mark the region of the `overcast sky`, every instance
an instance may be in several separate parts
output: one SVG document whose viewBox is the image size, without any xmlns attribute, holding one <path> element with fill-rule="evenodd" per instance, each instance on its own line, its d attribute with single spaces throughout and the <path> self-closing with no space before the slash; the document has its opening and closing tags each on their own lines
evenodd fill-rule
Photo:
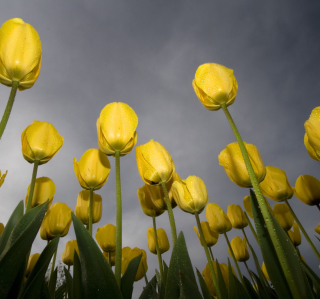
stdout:
<svg viewBox="0 0 320 299">
<path fill-rule="evenodd" d="M 21 153 L 21 132 L 35 120 L 47 121 L 53 124 L 65 140 L 63 147 L 51 161 L 39 167 L 38 176 L 49 176 L 57 186 L 54 202 L 66 202 L 73 211 L 81 188 L 74 174 L 72 160 L 75 156 L 78 160 L 88 148 L 97 148 L 96 121 L 104 106 L 114 101 L 125 102 L 134 109 L 139 119 L 137 130 L 139 146 L 153 139 L 161 143 L 171 154 L 176 166 L 176 170 L 183 179 L 190 175 L 196 175 L 203 179 L 208 189 L 209 201 L 217 203 L 226 211 L 229 204 L 240 204 L 249 190 L 240 188 L 231 182 L 218 162 L 218 154 L 235 139 L 223 112 L 206 110 L 196 97 L 191 84 L 198 66 L 207 62 L 219 63 L 233 70 L 239 85 L 237 97 L 230 110 L 244 140 L 257 146 L 266 165 L 276 166 L 285 170 L 292 187 L 299 175 L 308 174 L 320 178 L 320 164 L 310 158 L 303 144 L 304 124 L 314 107 L 319 106 L 320 37 L 320 5 L 318 1 L 187 1 L 116 1 L 88 0 L 84 1 L 12 0 L 1 3 L 0 23 L 18 17 L 31 24 L 39 33 L 43 50 L 41 72 L 33 88 L 18 93 L 8 125 L 0 144 L 0 170 L 8 170 L 8 175 L 0 191 L 0 222 L 6 223 L 14 207 L 23 199 L 31 179 L 32 165 L 24 160 Z M 144 248 L 147 252 L 149 269 L 147 278 L 152 279 L 158 259 L 147 250 L 146 230 L 152 226 L 152 219 L 144 215 L 137 199 L 136 190 L 143 185 L 136 166 L 135 150 L 121 159 L 123 211 L 123 246 Z M 177 209 L 173 210 L 178 231 L 184 231 L 193 266 L 202 271 L 206 264 L 206 258 L 193 229 L 195 218 Z M 103 215 L 101 221 L 93 226 L 94 235 L 98 227 L 110 223 L 115 224 L 115 208 L 116 204 L 114 158 L 110 156 L 111 170 L 108 182 L 97 192 L 103 197 Z M 319 244 L 315 237 L 314 227 L 318 226 L 320 215 L 316 208 L 307 206 L 294 197 L 290 201 L 299 218 L 318 248 Z M 300 251 L 312 268 L 318 272 L 319 263 L 303 236 Z M 220 262 L 227 262 L 226 243 L 222 237 L 212 250 Z M 157 218 L 158 227 L 166 229 L 171 244 L 170 228 L 167 213 Z M 0 115 L 4 109 L 10 89 L 0 85 Z M 60 241 L 58 256 L 60 260 L 66 242 L 75 238 L 72 225 L 69 234 Z M 46 242 L 37 237 L 31 253 L 41 252 Z M 135 285 L 134 298 L 138 297 L 144 284 L 143 279 Z M 239 231 L 231 230 L 228 237 L 243 236 Z M 170 252 L 162 256 L 169 265 Z M 205 220 L 204 211 L 200 219 Z"/>
</svg>

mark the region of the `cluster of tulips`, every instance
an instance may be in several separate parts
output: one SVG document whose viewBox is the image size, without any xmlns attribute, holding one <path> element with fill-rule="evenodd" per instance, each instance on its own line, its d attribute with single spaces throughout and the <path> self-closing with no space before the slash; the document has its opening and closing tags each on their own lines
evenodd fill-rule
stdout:
<svg viewBox="0 0 320 299">
<path fill-rule="evenodd" d="M 301 242 L 301 230 L 319 261 L 320 254 L 287 201 L 294 195 L 307 205 L 320 207 L 320 182 L 309 174 L 298 177 L 294 189 L 289 183 L 285 172 L 277 167 L 265 166 L 257 148 L 253 145 L 243 142 L 227 107 L 235 101 L 238 85 L 232 70 L 216 63 L 206 63 L 198 67 L 192 83 L 196 94 L 202 104 L 210 111 L 223 110 L 238 141 L 229 145 L 219 154 L 219 162 L 224 168 L 230 180 L 240 187 L 250 189 L 243 201 L 245 211 L 238 205 L 230 204 L 226 213 L 215 203 L 210 203 L 206 187 L 201 178 L 192 175 L 182 180 L 177 172 L 171 156 L 164 146 L 153 140 L 135 148 L 138 170 L 144 185 L 136 191 L 143 213 L 152 218 L 153 226 L 146 232 L 149 251 L 158 257 L 159 269 L 151 280 L 147 279 L 147 254 L 143 249 L 126 247 L 122 248 L 122 210 L 120 168 L 120 157 L 129 154 L 137 142 L 138 117 L 132 108 L 124 103 L 110 103 L 103 108 L 97 120 L 97 130 L 98 148 L 88 149 L 79 160 L 73 159 L 74 172 L 82 189 L 79 193 L 74 211 L 64 203 L 53 203 L 56 186 L 49 177 L 37 177 L 38 167 L 50 161 L 63 145 L 64 139 L 51 123 L 36 120 L 21 133 L 22 154 L 26 161 L 33 164 L 31 182 L 27 190 L 25 201 L 18 204 L 6 225 L 0 224 L 0 298 L 132 298 L 133 282 L 145 278 L 146 284 L 140 298 L 308 298 L 318 298 L 320 294 L 320 279 L 305 262 L 298 249 Z M 17 91 L 32 88 L 39 75 L 41 64 L 41 42 L 38 34 L 32 26 L 17 18 L 6 21 L 0 29 L 0 82 L 12 89 L 0 126 L 0 139 L 5 129 Z M 177 236 L 173 210 L 177 206 L 185 212 L 195 216 L 195 230 L 207 259 L 207 264 L 201 273 L 197 270 L 197 281 L 182 232 Z M 101 189 L 107 181 L 110 171 L 109 157 L 115 157 L 116 193 L 116 226 L 108 224 L 98 228 L 94 239 L 92 235 L 92 224 L 100 222 L 102 211 L 102 197 L 93 191 Z M 306 122 L 304 142 L 310 157 L 320 162 L 320 107 L 316 107 Z M 67 242 L 62 257 L 66 280 L 61 287 L 56 288 L 57 272 L 55 262 L 59 239 L 67 234 L 72 222 L 77 239 Z M 215 259 L 212 247 L 217 243 L 221 233 L 225 237 L 229 252 L 237 271 L 237 275 L 228 259 L 228 264 L 220 263 Z M 172 251 L 169 267 L 162 258 L 162 254 L 171 248 L 165 230 L 156 227 L 156 217 L 161 215 L 167 211 L 171 227 Z M 30 255 L 32 244 L 38 232 L 48 243 L 42 253 Z M 252 245 L 249 242 L 245 230 L 249 226 L 265 261 L 261 266 Z M 227 234 L 232 228 L 243 231 L 243 239 L 238 236 L 229 241 Z M 250 270 L 246 262 L 249 258 L 250 250 L 257 272 Z M 247 270 L 249 279 L 241 273 L 238 262 L 243 262 Z M 279 202 L 272 209 L 266 198 Z M 206 221 L 200 222 L 199 214 L 205 210 Z M 0 175 L 0 188 L 5 181 L 6 173 Z M 50 279 L 44 278 L 51 262 Z M 254 220 L 254 227 L 248 216 Z M 316 230 L 320 234 L 320 226 Z"/>
</svg>

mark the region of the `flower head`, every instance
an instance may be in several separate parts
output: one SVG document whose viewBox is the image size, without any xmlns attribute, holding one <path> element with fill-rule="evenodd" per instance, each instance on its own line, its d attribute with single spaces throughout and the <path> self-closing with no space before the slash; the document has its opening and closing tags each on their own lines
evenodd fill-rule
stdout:
<svg viewBox="0 0 320 299">
<path fill-rule="evenodd" d="M 246 238 L 242 239 L 240 237 L 236 236 L 236 237 L 232 239 L 230 243 L 236 259 L 239 262 L 244 262 L 248 260 L 250 256 L 249 255 L 247 248 Z M 230 249 L 228 249 L 229 255 L 232 256 Z"/>
<path fill-rule="evenodd" d="M 148 187 L 149 186 L 145 185 L 144 186 L 138 189 L 137 192 L 138 198 L 142 209 L 145 214 L 150 217 L 156 217 L 164 213 L 165 211 L 165 209 L 160 209 L 156 206 L 155 205 L 152 200 L 149 192 L 148 191 Z"/>
<path fill-rule="evenodd" d="M 1 174 L 1 170 L 0 173 L 0 188 L 3 184 L 6 176 L 7 174 L 7 170 L 2 176 Z"/>
<path fill-rule="evenodd" d="M 78 245 L 76 240 L 72 240 L 67 242 L 64 250 L 62 254 L 62 262 L 67 265 L 69 266 L 73 265 L 74 261 L 74 251 L 76 251 L 79 256 L 79 250 Z"/>
<path fill-rule="evenodd" d="M 162 254 L 166 252 L 170 249 L 170 246 L 168 238 L 166 233 L 164 229 L 160 228 L 158 229 L 157 230 L 157 237 L 160 254 Z M 155 233 L 153 228 L 149 228 L 147 231 L 147 239 L 149 251 L 154 254 L 157 254 L 155 238 Z"/>
<path fill-rule="evenodd" d="M 148 268 L 147 261 L 147 256 L 145 250 L 137 248 L 124 247 L 123 249 L 122 247 L 122 258 L 121 271 L 122 275 L 124 275 L 131 260 L 136 257 L 142 254 L 142 255 L 138 269 L 135 277 L 135 281 L 137 281 L 144 277 L 144 272 L 147 272 Z"/>
<path fill-rule="evenodd" d="M 320 204 L 320 181 L 314 177 L 310 175 L 300 175 L 296 181 L 294 191 L 295 196 L 299 199 L 306 204 L 311 206 Z"/>
<path fill-rule="evenodd" d="M 32 271 L 40 256 L 39 252 L 34 254 L 29 257 L 29 258 L 25 274 L 26 277 L 28 277 Z"/>
<path fill-rule="evenodd" d="M 227 215 L 231 223 L 233 228 L 239 229 L 243 229 L 244 227 L 248 226 L 248 223 L 245 217 L 242 209 L 240 205 L 231 204 L 233 205 L 229 205 L 227 211 Z"/>
<path fill-rule="evenodd" d="M 218 233 L 211 230 L 207 221 L 201 221 L 201 229 L 202 229 L 205 241 L 208 247 L 211 247 L 216 244 L 219 238 L 219 234 Z M 200 235 L 199 234 L 197 230 L 196 226 L 194 226 L 194 229 L 199 239 L 200 244 L 203 246 Z"/>
<path fill-rule="evenodd" d="M 232 229 L 232 225 L 228 217 L 224 212 L 221 207 L 220 207 L 215 203 L 210 203 L 207 205 L 206 212 L 206 217 L 209 224 L 211 230 L 220 234 L 224 234 Z"/>
<path fill-rule="evenodd" d="M 113 224 L 108 224 L 102 227 L 99 227 L 96 233 L 95 237 L 98 243 L 102 250 L 106 252 L 110 251 L 111 252 L 115 251 L 116 247 L 116 228 Z"/>
<path fill-rule="evenodd" d="M 83 190 L 79 192 L 75 209 L 75 214 L 80 221 L 84 224 L 88 224 L 89 222 L 89 211 L 90 195 L 90 191 L 88 190 Z M 100 221 L 102 214 L 102 199 L 100 195 L 93 192 L 92 207 L 92 223 L 96 223 Z"/>
<path fill-rule="evenodd" d="M 314 159 L 319 160 L 320 158 L 320 107 L 317 107 L 313 109 L 309 118 L 305 123 L 304 125 L 307 137 L 305 140 L 306 147 L 310 156 Z"/>
<path fill-rule="evenodd" d="M 293 225 L 294 221 L 294 218 L 289 208 L 286 204 L 282 203 L 277 203 L 279 204 L 275 204 L 273 208 L 273 214 L 276 219 L 284 230 L 286 231 L 290 230 Z"/>
<path fill-rule="evenodd" d="M 288 234 L 291 240 L 294 245 L 295 246 L 299 246 L 301 243 L 301 235 L 300 230 L 298 224 L 294 222 L 293 225 L 293 230 L 288 230 Z"/>
</svg>

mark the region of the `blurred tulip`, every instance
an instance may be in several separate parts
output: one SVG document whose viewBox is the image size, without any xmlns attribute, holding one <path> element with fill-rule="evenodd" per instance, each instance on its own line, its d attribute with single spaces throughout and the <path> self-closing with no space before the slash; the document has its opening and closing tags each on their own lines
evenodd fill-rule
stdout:
<svg viewBox="0 0 320 299">
<path fill-rule="evenodd" d="M 14 18 L 5 22 L 0 29 L 0 83 L 11 87 L 14 80 L 19 82 L 18 90 L 24 90 L 32 87 L 37 79 L 40 72 L 41 64 L 41 54 L 42 50 L 40 38 L 37 32 L 30 24 L 26 23 L 21 18 Z"/>
<path fill-rule="evenodd" d="M 309 148 L 309 151 L 307 146 L 307 149 L 310 156 L 314 155 L 318 158 L 316 159 L 319 160 L 320 156 L 320 107 L 317 107 L 313 109 L 309 118 L 305 123 L 304 125 L 307 136 L 307 144 L 312 148 L 312 152 Z M 312 153 L 312 155 L 310 154 L 310 150 Z"/>
<path fill-rule="evenodd" d="M 242 229 L 247 226 L 248 226 L 248 223 L 246 219 L 242 209 L 240 205 L 231 204 L 233 205 L 229 205 L 227 211 L 227 215 L 231 223 L 233 228 L 238 229 Z"/>
<path fill-rule="evenodd" d="M 80 221 L 84 224 L 88 224 L 89 222 L 89 211 L 90 195 L 90 191 L 88 190 L 83 190 L 79 192 L 75 209 L 75 214 Z M 102 214 L 102 199 L 100 195 L 95 193 L 93 193 L 92 210 L 92 223 L 96 223 L 100 221 Z"/>
<path fill-rule="evenodd" d="M 266 267 L 264 261 L 261 268 L 264 275 L 267 280 L 270 281 L 270 280 Z"/>
<path fill-rule="evenodd" d="M 110 251 L 111 252 L 115 251 L 116 245 L 116 228 L 115 226 L 111 224 L 107 224 L 107 225 L 98 228 L 95 237 L 98 243 L 102 250 L 106 252 Z"/>
<path fill-rule="evenodd" d="M 153 185 L 157 185 L 163 183 L 167 183 L 172 177 L 175 170 L 175 166 L 170 154 L 167 151 L 161 144 L 151 139 L 149 142 L 143 145 L 136 147 L 136 157 L 139 173 L 142 179 L 146 184 Z"/>
<path fill-rule="evenodd" d="M 310 175 L 300 175 L 296 181 L 294 191 L 295 196 L 300 200 L 306 204 L 311 206 L 320 204 L 320 181 L 314 177 Z"/>
<path fill-rule="evenodd" d="M 110 256 L 110 264 L 111 268 L 113 266 L 115 266 L 115 256 L 116 252 L 115 251 L 111 252 L 110 251 L 108 252 L 102 251 L 104 252 L 102 252 L 107 261 L 109 262 L 109 254 Z"/>
<path fill-rule="evenodd" d="M 164 213 L 165 211 L 164 209 L 160 209 L 156 207 L 151 199 L 150 194 L 148 191 L 148 189 L 147 185 L 144 185 L 144 186 L 138 189 L 137 192 L 138 198 L 142 209 L 145 214 L 150 217 L 156 217 Z"/>
<path fill-rule="evenodd" d="M 279 223 L 282 228 L 286 231 L 290 230 L 293 225 L 294 221 L 294 218 L 289 208 L 286 204 L 278 203 L 280 204 L 275 204 L 273 208 L 273 214 L 276 219 Z"/>
<path fill-rule="evenodd" d="M 110 165 L 108 157 L 102 153 L 99 149 L 88 149 L 82 156 L 79 162 L 74 158 L 73 163 L 74 171 L 82 188 L 85 189 L 90 189 L 97 190 L 101 188 L 107 181 L 110 170 Z"/>
<path fill-rule="evenodd" d="M 30 163 L 34 163 L 37 159 L 39 161 L 39 165 L 47 163 L 59 150 L 62 146 L 64 141 L 63 137 L 61 136 L 52 124 L 46 122 L 38 121 L 32 121 L 34 122 L 30 125 L 23 131 L 21 136 L 22 152 L 24 159 Z"/>
<path fill-rule="evenodd" d="M 250 196 L 245 196 L 243 200 L 244 207 L 248 215 L 253 219 L 253 215 L 251 205 Z M 272 212 L 272 208 L 269 203 L 267 199 L 264 197 L 265 200 L 269 208 L 270 212 Z"/>
<path fill-rule="evenodd" d="M 315 228 L 315 232 L 317 232 L 320 236 L 320 222 L 319 225 Z"/>
<path fill-rule="evenodd" d="M 78 245 L 76 240 L 72 240 L 67 242 L 64 250 L 62 254 L 62 262 L 67 265 L 69 266 L 73 265 L 74 261 L 74 252 L 75 250 L 80 258 Z"/>
<path fill-rule="evenodd" d="M 236 259 L 239 262 L 244 262 L 248 260 L 250 256 L 249 255 L 247 248 L 247 243 L 245 238 L 243 239 L 242 239 L 238 236 L 236 236 L 236 237 L 232 239 L 230 243 Z M 228 249 L 229 254 L 232 258 L 232 255 L 230 249 Z"/>
<path fill-rule="evenodd" d="M 170 249 L 170 246 L 168 238 L 166 233 L 164 229 L 160 228 L 158 229 L 157 230 L 157 237 L 160 254 L 162 254 L 166 252 Z M 147 239 L 149 251 L 154 254 L 157 254 L 156 245 L 155 241 L 154 228 L 149 228 L 147 231 Z"/>
<path fill-rule="evenodd" d="M 301 235 L 299 227 L 297 223 L 293 223 L 293 230 L 288 230 L 288 234 L 291 240 L 295 247 L 299 246 L 301 243 Z"/>
<path fill-rule="evenodd" d="M 107 105 L 103 108 L 97 121 L 97 126 L 98 142 L 100 150 L 107 155 L 115 156 L 115 152 L 119 151 L 121 157 L 131 152 L 133 147 L 137 141 L 137 137 L 136 128 L 138 124 L 138 118 L 135 112 L 131 107 L 124 103 L 119 102 L 115 102 Z"/>
<path fill-rule="evenodd" d="M 320 161 L 320 157 L 318 157 L 315 151 L 311 145 L 310 144 L 308 138 L 308 136 L 305 132 L 304 139 L 304 144 L 310 157 L 315 160 L 318 161 Z"/>
<path fill-rule="evenodd" d="M 232 143 L 227 145 L 225 149 L 221 152 L 218 158 L 219 160 L 219 164 L 224 167 L 227 174 L 231 181 L 235 183 L 239 186 L 245 188 L 251 188 L 252 184 L 238 143 Z M 258 150 L 255 145 L 244 143 L 246 148 L 253 168 L 256 176 L 260 183 L 265 177 L 266 173 L 266 169 L 262 160 L 260 154 Z"/>
<path fill-rule="evenodd" d="M 181 210 L 185 212 L 193 214 L 202 212 L 208 202 L 208 196 L 206 187 L 203 181 L 198 177 L 194 176 L 190 176 L 185 180 L 180 181 L 175 181 L 172 185 L 172 192 L 174 198 Z"/>
<path fill-rule="evenodd" d="M 201 228 L 203 232 L 205 240 L 206 243 L 208 247 L 211 247 L 217 243 L 219 236 L 219 234 L 218 233 L 211 230 L 207 221 L 201 221 Z M 195 225 L 194 228 L 194 229 L 199 239 L 200 244 L 203 246 L 200 236 L 196 227 Z"/>
<path fill-rule="evenodd" d="M 25 274 L 26 277 L 28 277 L 32 271 L 40 256 L 39 252 L 34 254 L 29 257 L 29 258 Z"/>
<path fill-rule="evenodd" d="M 138 269 L 135 277 L 135 281 L 137 281 L 144 277 L 144 270 L 146 273 L 148 269 L 147 260 L 147 256 L 145 250 L 141 249 L 140 249 L 136 247 L 132 249 L 129 247 L 124 247 L 122 250 L 122 258 L 121 271 L 122 275 L 124 275 L 131 260 L 138 256 L 142 253 L 142 255 Z"/>
<path fill-rule="evenodd" d="M 232 229 L 232 225 L 228 217 L 220 207 L 215 203 L 210 203 L 207 205 L 206 212 L 206 217 L 209 224 L 211 230 L 220 234 L 224 234 Z"/>
<path fill-rule="evenodd" d="M 227 106 L 231 105 L 234 101 L 237 93 L 238 85 L 232 69 L 229 69 L 224 66 L 214 63 L 205 63 L 207 64 L 200 65 L 195 73 L 195 77 L 192 83 L 195 92 L 200 101 L 205 107 L 207 109 L 212 111 L 220 109 L 221 104 L 225 103 Z"/>
<path fill-rule="evenodd" d="M 4 229 L 4 227 L 3 223 L 0 223 L 0 237 Z"/>
<path fill-rule="evenodd" d="M 0 172 L 0 187 L 3 185 L 5 178 L 7 174 L 7 170 L 5 174 L 1 175 L 1 170 Z"/>
</svg>

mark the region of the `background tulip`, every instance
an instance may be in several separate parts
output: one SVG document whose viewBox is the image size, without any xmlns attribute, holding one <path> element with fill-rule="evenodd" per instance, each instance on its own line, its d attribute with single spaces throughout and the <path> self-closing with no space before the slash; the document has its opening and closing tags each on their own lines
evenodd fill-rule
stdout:
<svg viewBox="0 0 320 299">
<path fill-rule="evenodd" d="M 39 252 L 34 254 L 29 257 L 29 258 L 25 274 L 26 277 L 28 277 L 32 271 L 40 256 Z"/>
<path fill-rule="evenodd" d="M 1 174 L 1 170 L 0 172 L 0 188 L 3 184 L 6 176 L 7 175 L 7 171 L 6 170 L 6 174 L 5 172 L 2 176 Z"/>
<path fill-rule="evenodd" d="M 76 240 L 72 240 L 67 242 L 64 250 L 62 254 L 62 262 L 67 265 L 69 266 L 73 265 L 74 261 L 74 252 L 75 250 L 80 258 L 78 245 Z"/>
<path fill-rule="evenodd" d="M 232 225 L 228 217 L 220 207 L 215 203 L 210 203 L 207 205 L 206 212 L 206 217 L 209 224 L 211 230 L 220 234 L 224 234 L 232 229 Z"/>
<path fill-rule="evenodd" d="M 240 237 L 236 236 L 236 237 L 232 239 L 230 243 L 236 259 L 239 262 L 244 262 L 248 260 L 250 256 L 249 255 L 247 248 L 246 238 L 242 239 Z M 229 254 L 232 258 L 232 255 L 230 249 L 228 249 Z"/>
<path fill-rule="evenodd" d="M 250 196 L 245 196 L 243 200 L 244 207 L 248 215 L 253 219 L 253 215 L 251 205 Z M 267 199 L 264 196 L 265 202 L 266 202 L 268 206 L 270 211 L 272 212 L 272 208 L 269 203 Z"/>
<path fill-rule="evenodd" d="M 138 189 L 137 192 L 138 198 L 142 209 L 145 214 L 150 217 L 156 217 L 164 213 L 165 211 L 164 209 L 160 209 L 154 205 L 153 201 L 151 199 L 150 192 L 149 194 L 147 185 L 144 185 L 144 186 Z"/>
<path fill-rule="evenodd" d="M 84 224 L 88 224 L 89 222 L 89 209 L 90 195 L 90 191 L 88 190 L 83 190 L 79 192 L 75 209 L 75 214 L 80 221 Z M 92 210 L 92 223 L 96 223 L 100 221 L 102 214 L 102 198 L 99 194 L 93 193 Z"/>
<path fill-rule="evenodd" d="M 116 247 L 116 228 L 113 224 L 108 224 L 102 227 L 99 227 L 96 233 L 95 237 L 99 245 L 103 251 L 107 252 L 111 252 L 115 251 Z"/>
<path fill-rule="evenodd" d="M 280 204 L 275 204 L 273 208 L 273 214 L 276 219 L 284 230 L 286 231 L 290 230 L 293 225 L 294 221 L 294 218 L 290 210 L 286 204 L 278 203 Z"/>
<path fill-rule="evenodd" d="M 313 152 L 318 159 L 320 158 L 320 107 L 317 107 L 313 109 L 309 118 L 305 123 L 304 125 L 305 129 L 308 139 L 307 138 L 308 144 L 313 149 L 312 154 Z M 310 156 L 312 157 L 311 153 L 310 155 L 310 150 L 308 150 Z"/>
<path fill-rule="evenodd" d="M 243 229 L 244 227 L 248 226 L 248 223 L 245 217 L 242 209 L 240 205 L 231 204 L 233 205 L 229 205 L 227 211 L 227 215 L 231 223 L 233 228 L 239 229 Z"/>
<path fill-rule="evenodd" d="M 2 223 L 0 223 L 0 237 L 4 229 L 4 224 Z"/>
<path fill-rule="evenodd" d="M 320 233 L 320 222 L 319 224 L 315 229 L 315 233 L 316 231 L 319 235 Z"/>
<path fill-rule="evenodd" d="M 264 261 L 261 267 L 263 273 L 267 280 L 270 281 L 270 277 L 269 277 Z"/>
<path fill-rule="evenodd" d="M 301 235 L 299 227 L 297 223 L 293 223 L 293 230 L 288 230 L 288 234 L 291 240 L 294 245 L 295 246 L 299 246 L 301 243 Z"/>
<path fill-rule="evenodd" d="M 166 233 L 164 229 L 160 228 L 158 229 L 157 230 L 157 237 L 159 248 L 160 254 L 162 254 L 166 252 L 170 249 L 170 246 L 168 238 Z M 147 231 L 147 239 L 149 251 L 154 254 L 157 254 L 156 245 L 155 241 L 154 228 L 149 228 Z"/>
<path fill-rule="evenodd" d="M 304 144 L 310 157 L 315 160 L 318 161 L 320 161 L 320 157 L 318 157 L 314 149 L 310 144 L 308 138 L 308 136 L 305 132 L 304 139 Z"/>
<path fill-rule="evenodd" d="M 310 175 L 300 175 L 296 181 L 294 191 L 295 196 L 299 199 L 306 204 L 311 206 L 320 204 L 320 181 L 314 177 Z"/>
<path fill-rule="evenodd" d="M 140 249 L 136 247 L 132 249 L 129 247 L 124 247 L 122 250 L 122 258 L 121 271 L 122 275 L 124 275 L 131 260 L 141 254 L 143 254 L 142 255 L 138 269 L 135 277 L 135 281 L 137 281 L 144 277 L 144 273 L 147 272 L 148 268 L 147 261 L 147 256 L 145 250 L 141 249 Z"/>
<path fill-rule="evenodd" d="M 219 234 L 218 233 L 211 230 L 207 221 L 201 221 L 201 228 L 203 232 L 205 240 L 206 243 L 208 247 L 211 247 L 216 244 L 219 238 Z M 203 246 L 200 236 L 196 227 L 195 225 L 194 228 L 194 229 L 199 239 L 200 244 Z"/>
</svg>

